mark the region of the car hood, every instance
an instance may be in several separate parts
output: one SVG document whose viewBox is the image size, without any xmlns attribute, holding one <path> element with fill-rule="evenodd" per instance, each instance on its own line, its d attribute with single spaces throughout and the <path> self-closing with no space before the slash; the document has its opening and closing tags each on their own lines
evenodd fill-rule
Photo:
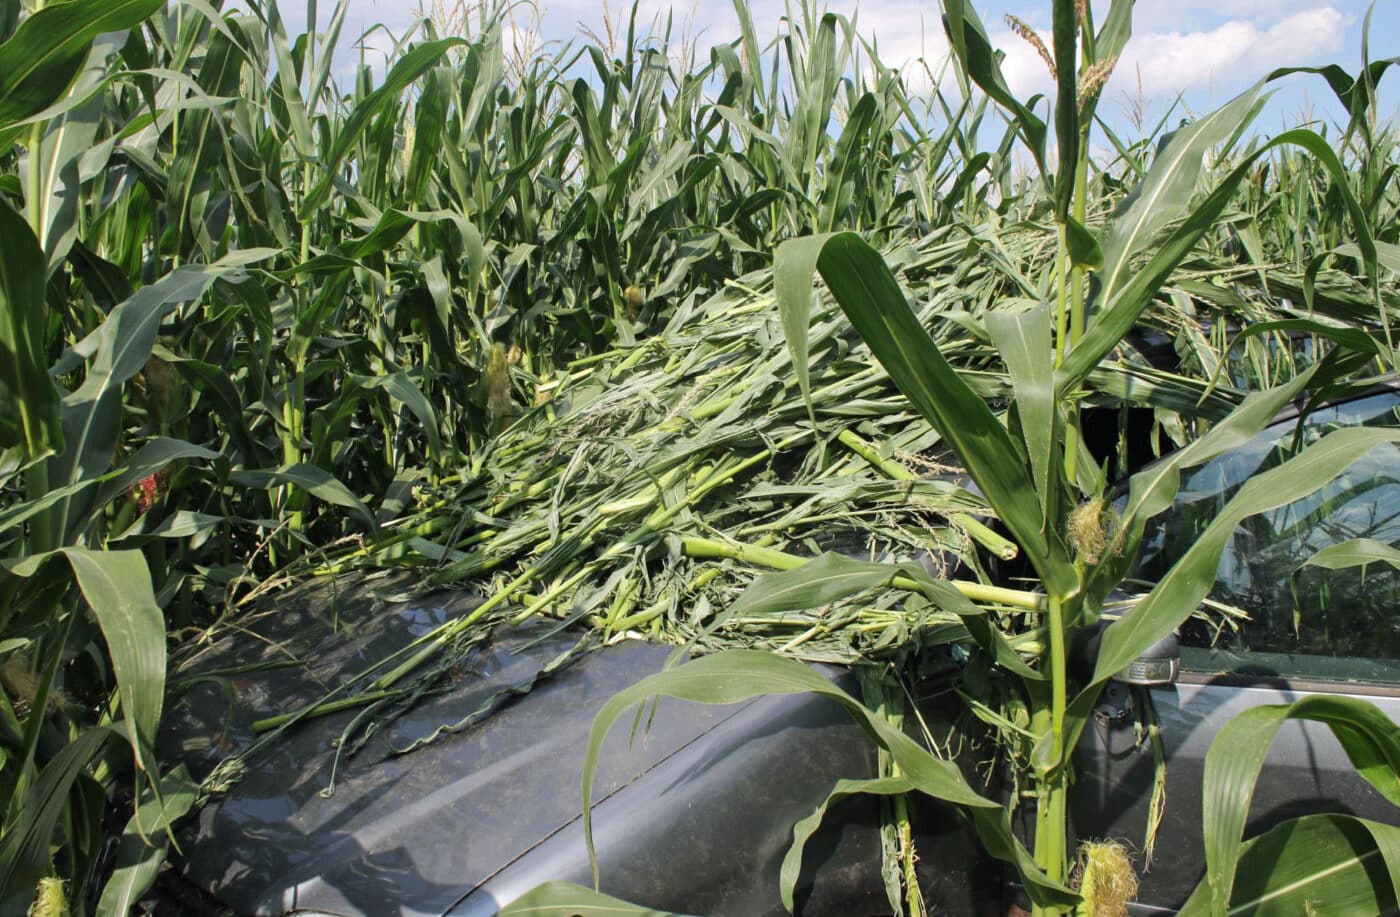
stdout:
<svg viewBox="0 0 1400 917">
<path fill-rule="evenodd" d="M 182 841 L 185 877 L 240 913 L 278 914 L 293 910 L 351 913 L 439 914 L 580 816 L 582 759 L 593 714 L 615 692 L 664 666 L 671 650 L 632 642 L 579 655 L 577 663 L 552 671 L 581 635 L 537 625 L 498 629 L 487 642 L 473 648 L 413 707 L 381 725 L 354 754 L 337 754 L 343 736 L 363 710 L 353 709 L 296 723 L 249 758 L 228 790 L 197 813 Z M 163 743 L 199 776 L 254 745 L 254 721 L 293 712 L 441 623 L 470 612 L 481 600 L 465 593 L 444 593 L 403 601 L 391 599 L 403 580 L 381 579 L 346 587 L 318 583 L 287 594 L 180 665 L 171 681 L 184 692 L 165 720 Z M 595 799 L 604 800 L 742 708 L 664 703 L 630 742 L 626 727 L 612 731 L 595 785 Z"/>
</svg>

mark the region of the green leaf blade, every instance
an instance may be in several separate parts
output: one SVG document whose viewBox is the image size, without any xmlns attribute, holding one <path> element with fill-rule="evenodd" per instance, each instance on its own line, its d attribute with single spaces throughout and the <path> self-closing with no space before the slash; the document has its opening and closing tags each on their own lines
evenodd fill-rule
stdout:
<svg viewBox="0 0 1400 917">
<path fill-rule="evenodd" d="M 1026 553 L 1050 591 L 1069 596 L 1078 589 L 1078 581 L 1058 532 L 1046 530 L 1033 476 L 1023 453 L 981 397 L 970 388 L 950 366 L 910 308 L 899 285 L 878 253 L 855 233 L 841 233 L 823 243 L 817 266 L 845 313 L 900 390 L 953 448 L 1000 518 Z"/>
<path fill-rule="evenodd" d="M 25 20 L 0 49 L 0 129 L 42 111 L 63 96 L 81 68 L 94 39 L 101 33 L 129 29 L 141 23 L 165 5 L 165 0 L 66 0 L 50 4 Z"/>
<path fill-rule="evenodd" d="M 48 372 L 44 337 L 48 319 L 45 291 L 44 255 L 27 223 L 6 204 L 0 203 L 0 330 L 0 448 L 23 445 L 26 457 L 61 451 L 64 445 L 59 392 Z"/>
</svg>

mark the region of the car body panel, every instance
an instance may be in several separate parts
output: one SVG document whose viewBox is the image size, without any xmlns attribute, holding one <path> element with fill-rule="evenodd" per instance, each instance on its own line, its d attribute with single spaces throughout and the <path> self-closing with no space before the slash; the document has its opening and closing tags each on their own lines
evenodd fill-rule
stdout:
<svg viewBox="0 0 1400 917">
<path fill-rule="evenodd" d="M 859 746 L 872 753 L 868 740 L 852 742 L 850 717 L 836 705 L 799 695 L 769 698 L 748 706 L 705 736 L 595 807 L 594 817 L 603 891 L 623 899 L 679 913 L 752 915 L 783 914 L 774 878 L 791 843 L 793 825 L 830 791 L 833 774 L 871 771 L 874 756 L 862 761 Z M 862 813 L 824 832 L 808 860 L 808 878 L 799 894 L 807 912 L 836 915 L 873 914 L 889 908 L 882 889 L 868 872 L 879 860 L 877 807 L 864 805 Z M 539 883 L 556 879 L 592 884 L 580 820 L 574 822 L 482 885 L 450 912 L 455 917 L 485 917 Z"/>
<path fill-rule="evenodd" d="M 258 755 L 228 791 L 198 812 L 182 838 L 184 878 L 238 913 L 487 915 L 546 878 L 591 882 L 581 823 L 581 777 L 587 737 L 595 712 L 615 693 L 667 664 L 675 649 L 632 641 L 579 653 L 571 664 L 549 671 L 582 637 L 554 624 L 498 628 L 491 640 L 470 649 L 433 690 L 377 730 L 356 754 L 337 758 L 336 746 L 359 711 L 350 710 L 297 723 Z M 639 724 L 624 715 L 604 743 L 595 789 L 595 830 L 604 891 L 653 907 L 711 915 L 782 914 L 777 874 L 797 820 L 812 813 L 838 779 L 875 776 L 876 746 L 831 699 L 793 694 L 716 707 L 662 699 Z M 166 747 L 180 752 L 198 776 L 255 740 L 250 724 L 260 717 L 291 712 L 354 675 L 365 662 L 400 650 L 436 624 L 471 611 L 479 601 L 458 592 L 394 601 L 395 583 L 328 591 L 318 586 L 282 598 L 179 669 L 174 680 L 186 687 L 164 724 Z M 816 917 L 889 912 L 882 873 L 879 801 L 861 798 L 836 807 L 813 843 L 797 890 L 803 913 Z M 976 858 L 957 815 L 945 809 L 923 819 L 925 848 L 972 865 Z M 972 907 L 965 883 L 942 885 L 947 913 L 968 913 Z M 852 692 L 856 681 L 846 669 L 816 665 L 816 670 Z"/>
<path fill-rule="evenodd" d="M 1125 686 L 1113 685 L 1096 712 L 1095 722 L 1086 732 L 1076 752 L 1076 783 L 1071 798 L 1071 818 L 1078 837 L 1114 837 L 1134 844 L 1142 879 L 1137 900 L 1142 912 L 1179 908 L 1204 874 L 1201 789 L 1205 756 L 1219 730 L 1237 714 L 1256 706 L 1291 703 L 1312 692 L 1297 690 L 1282 682 L 1222 683 L 1189 672 L 1177 685 L 1149 689 L 1166 752 L 1165 812 L 1150 865 L 1145 863 L 1141 851 L 1155 772 L 1154 755 L 1135 728 L 1134 701 Z M 1341 812 L 1400 825 L 1400 812 L 1357 774 L 1329 728 L 1316 722 L 1284 722 L 1260 773 L 1246 828 L 1246 837 L 1257 834 L 1288 818 L 1320 812 Z M 1365 695 L 1352 688 L 1346 692 L 1376 702 L 1395 721 L 1400 723 L 1400 697 Z"/>
<path fill-rule="evenodd" d="M 1126 685 L 1109 685 L 1076 751 L 1076 784 L 1071 799 L 1073 829 L 1082 838 L 1115 837 L 1141 845 L 1157 768 L 1149 743 L 1142 742 L 1143 699 L 1150 696 L 1165 750 L 1165 809 L 1151 864 L 1137 856 L 1143 871 L 1137 909 L 1149 913 L 1180 907 L 1204 873 L 1201 796 L 1204 761 L 1213 740 L 1233 717 L 1253 707 L 1291 703 L 1311 694 L 1339 694 L 1370 701 L 1400 724 L 1400 660 L 1392 658 L 1400 642 L 1400 574 L 1390 568 L 1325 570 L 1304 563 L 1321 547 L 1364 536 L 1394 545 L 1400 537 L 1400 449 L 1388 444 L 1377 448 L 1313 496 L 1247 520 L 1236 531 L 1220 563 L 1213 599 L 1248 609 L 1251 618 L 1216 634 L 1197 621 L 1183 628 L 1179 683 L 1133 694 Z M 1327 725 L 1290 721 L 1281 727 L 1257 781 L 1245 834 L 1250 837 L 1288 818 L 1320 812 L 1340 812 L 1400 825 L 1400 812 L 1358 775 Z M 1150 525 L 1135 574 L 1150 582 L 1166 571 L 1232 492 L 1260 468 L 1277 461 L 1279 443 L 1293 444 L 1299 416 L 1295 410 L 1244 445 L 1184 474 L 1177 502 Z M 1400 393 L 1392 386 L 1319 409 L 1303 418 L 1302 439 L 1314 439 L 1325 429 L 1355 425 L 1396 426 Z"/>
</svg>

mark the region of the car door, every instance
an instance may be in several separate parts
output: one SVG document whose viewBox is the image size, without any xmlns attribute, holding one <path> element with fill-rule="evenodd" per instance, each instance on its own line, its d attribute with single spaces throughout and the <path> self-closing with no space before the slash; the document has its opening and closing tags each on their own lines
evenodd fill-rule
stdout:
<svg viewBox="0 0 1400 917">
<path fill-rule="evenodd" d="M 1289 703 L 1311 693 L 1342 694 L 1370 700 L 1400 723 L 1400 572 L 1383 563 L 1333 570 L 1306 563 L 1321 548 L 1361 537 L 1400 547 L 1400 447 L 1385 443 L 1312 496 L 1246 520 L 1234 534 L 1221 559 L 1210 604 L 1181 628 L 1181 674 L 1177 684 L 1148 690 L 1112 683 L 1076 753 L 1078 780 L 1072 796 L 1074 828 L 1081 838 L 1117 837 L 1135 846 L 1142 878 L 1137 912 L 1154 913 L 1180 907 L 1203 873 L 1201 786 L 1204 758 L 1213 738 L 1232 717 L 1255 705 Z M 1284 418 L 1239 449 L 1184 474 L 1175 504 L 1149 525 L 1133 575 L 1144 587 L 1164 574 L 1244 481 L 1339 426 L 1400 424 L 1400 393 L 1391 389 L 1320 409 L 1304 419 Z M 1257 785 L 1245 835 L 1254 835 L 1287 818 L 1320 811 L 1344 812 L 1400 824 L 1400 813 L 1357 775 L 1327 726 L 1288 722 L 1280 731 Z M 1144 827 L 1161 769 L 1146 732 L 1159 727 L 1165 759 L 1164 812 L 1149 859 Z"/>
</svg>

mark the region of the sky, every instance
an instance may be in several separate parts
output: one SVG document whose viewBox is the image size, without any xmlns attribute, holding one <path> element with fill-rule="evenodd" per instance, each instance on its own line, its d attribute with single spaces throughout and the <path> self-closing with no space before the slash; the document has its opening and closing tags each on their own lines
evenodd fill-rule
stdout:
<svg viewBox="0 0 1400 917">
<path fill-rule="evenodd" d="M 1196 114 L 1218 106 L 1276 67 L 1338 63 L 1353 75 L 1359 68 L 1367 0 L 1136 0 L 1132 38 L 1104 92 L 1100 112 L 1116 126 L 1125 125 L 1140 101 L 1150 123 L 1179 98 Z M 855 19 L 860 33 L 873 38 L 885 63 L 904 67 L 912 86 L 917 89 L 923 69 L 911 64 L 921 58 L 937 63 L 947 53 L 936 0 L 827 0 L 829 9 Z M 1028 44 L 1010 31 L 1003 17 L 1013 13 L 1048 37 L 1050 0 L 973 0 L 994 43 L 1008 54 L 1003 69 L 1012 87 L 1021 97 L 1053 88 L 1046 66 Z M 1311 118 L 1338 119 L 1341 110 L 1320 76 L 1296 75 L 1280 81 L 1272 102 L 1256 126 L 1267 132 Z M 639 23 L 671 12 L 677 22 L 690 20 L 703 48 L 738 35 L 737 20 L 730 0 L 640 0 Z M 354 38 L 381 24 L 390 32 L 403 33 L 434 0 L 350 0 L 341 52 L 353 55 Z M 545 41 L 567 41 L 585 27 L 601 33 L 604 0 L 538 0 L 539 30 Z M 1400 57 L 1400 0 L 1376 0 L 1370 31 L 1370 58 Z M 760 39 L 779 32 L 785 0 L 751 0 Z M 1400 70 L 1381 83 L 1380 117 L 1400 124 Z M 305 27 L 307 9 L 297 0 L 282 0 L 283 14 L 293 35 Z M 383 31 L 366 40 L 373 55 L 390 45 Z M 617 19 L 624 17 L 631 0 L 612 0 Z M 319 15 L 323 23 L 334 5 L 333 0 L 319 0 Z M 1100 17 L 1108 4 L 1099 0 Z"/>
</svg>

